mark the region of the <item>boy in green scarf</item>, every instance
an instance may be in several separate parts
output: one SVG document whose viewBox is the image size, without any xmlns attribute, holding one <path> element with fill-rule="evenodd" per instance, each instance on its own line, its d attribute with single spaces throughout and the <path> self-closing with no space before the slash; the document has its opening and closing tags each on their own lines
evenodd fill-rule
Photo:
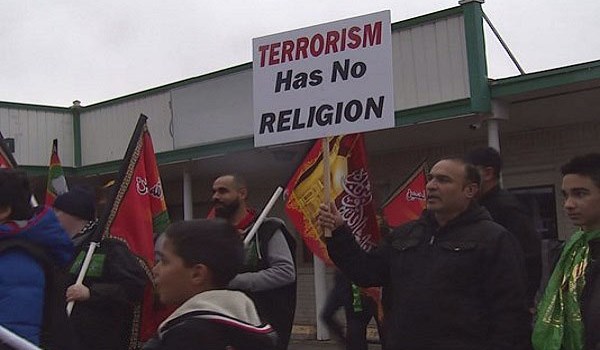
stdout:
<svg viewBox="0 0 600 350">
<path fill-rule="evenodd" d="M 564 198 L 564 210 L 574 225 L 580 228 L 568 241 L 551 276 L 543 296 L 538 305 L 537 316 L 532 339 L 535 350 L 600 350 L 600 154 L 593 153 L 574 158 L 562 167 L 562 191 Z"/>
</svg>

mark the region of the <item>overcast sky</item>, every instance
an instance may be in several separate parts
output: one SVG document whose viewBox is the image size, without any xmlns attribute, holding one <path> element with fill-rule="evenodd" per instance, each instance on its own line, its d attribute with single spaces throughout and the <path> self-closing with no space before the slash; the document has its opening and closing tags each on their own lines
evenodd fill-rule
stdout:
<svg viewBox="0 0 600 350">
<path fill-rule="evenodd" d="M 392 23 L 459 5 L 457 0 L 361 0 L 341 1 L 319 0 L 183 0 L 171 1 L 139 0 L 56 0 L 50 1 L 2 0 L 0 15 L 0 101 L 39 104 L 68 107 L 77 98 L 84 106 L 208 73 L 251 61 L 252 38 L 384 10 L 391 10 Z M 483 8 L 526 71 L 531 72 L 600 59 L 600 0 L 487 0 Z M 489 75 L 494 79 L 519 74 L 490 31 L 486 30 Z"/>
</svg>

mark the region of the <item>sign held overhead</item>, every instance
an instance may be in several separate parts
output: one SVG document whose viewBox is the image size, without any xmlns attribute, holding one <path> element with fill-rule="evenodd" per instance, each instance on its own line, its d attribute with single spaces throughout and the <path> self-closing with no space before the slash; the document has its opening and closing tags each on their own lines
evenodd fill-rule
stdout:
<svg viewBox="0 0 600 350">
<path fill-rule="evenodd" d="M 390 12 L 383 11 L 372 14 L 253 39 L 253 67 L 254 133 L 255 146 L 262 146 L 394 127 L 393 81 Z"/>
</svg>

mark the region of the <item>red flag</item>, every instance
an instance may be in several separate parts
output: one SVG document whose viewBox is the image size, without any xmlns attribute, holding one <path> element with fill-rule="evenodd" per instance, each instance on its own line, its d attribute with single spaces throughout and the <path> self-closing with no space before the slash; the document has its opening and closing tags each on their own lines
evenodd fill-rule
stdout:
<svg viewBox="0 0 600 350">
<path fill-rule="evenodd" d="M 15 168 L 17 165 L 16 161 L 13 156 L 9 149 L 6 146 L 2 133 L 0 131 L 0 168 Z"/>
<path fill-rule="evenodd" d="M 67 192 L 68 188 L 67 184 L 61 164 L 58 154 L 57 143 L 57 139 L 54 139 L 52 147 L 49 168 L 46 194 L 45 199 L 45 206 L 52 206 L 57 196 Z"/>
<path fill-rule="evenodd" d="M 407 222 L 417 219 L 421 214 L 426 205 L 426 193 L 425 188 L 427 179 L 424 161 L 409 177 L 406 181 L 399 186 L 382 206 L 383 214 L 387 224 L 391 227 L 397 227 Z"/>
<path fill-rule="evenodd" d="M 104 237 L 116 238 L 126 242 L 132 253 L 137 256 L 140 263 L 145 270 L 149 279 L 141 309 L 136 311 L 130 348 L 137 348 L 139 341 L 146 341 L 154 334 L 158 325 L 168 314 L 172 310 L 158 309 L 154 298 L 151 269 L 154 264 L 154 233 L 163 232 L 168 224 L 169 220 L 166 205 L 151 138 L 146 123 L 147 117 L 141 114 L 129 145 L 117 179 L 112 197 L 99 224 L 98 232 Z"/>
<path fill-rule="evenodd" d="M 337 136 L 330 139 L 331 198 L 335 201 L 337 207 L 354 234 L 356 240 L 363 249 L 367 251 L 375 247 L 380 237 L 376 218 L 367 166 L 366 153 L 362 133 L 343 136 Z M 304 159 L 287 185 L 285 190 L 286 198 L 285 209 L 287 214 L 309 249 L 326 263 L 331 264 L 320 230 L 316 223 L 319 206 L 324 200 L 323 185 L 323 168 L 321 143 L 319 139 L 313 146 Z"/>
</svg>

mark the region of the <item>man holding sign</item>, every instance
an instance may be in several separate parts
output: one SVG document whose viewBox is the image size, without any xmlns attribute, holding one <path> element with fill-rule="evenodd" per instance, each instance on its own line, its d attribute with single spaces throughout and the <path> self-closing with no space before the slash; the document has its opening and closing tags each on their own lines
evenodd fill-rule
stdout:
<svg viewBox="0 0 600 350">
<path fill-rule="evenodd" d="M 480 178 L 478 169 L 460 159 L 443 159 L 435 164 L 428 175 L 427 190 L 427 209 L 419 219 L 400 226 L 384 238 L 380 246 L 368 254 L 359 248 L 335 206 L 322 205 L 318 220 L 321 227 L 333 230 L 333 237 L 328 240 L 328 251 L 335 264 L 354 282 L 363 287 L 382 286 L 386 335 L 385 349 L 454 349 L 458 350 L 495 349 L 524 349 L 527 341 L 527 311 L 524 299 L 525 287 L 522 275 L 522 255 L 513 237 L 501 226 L 493 222 L 488 212 L 476 204 L 475 197 L 479 188 Z"/>
<path fill-rule="evenodd" d="M 261 317 L 264 321 L 269 322 L 278 333 L 277 349 L 287 349 L 292 327 L 296 303 L 296 274 L 294 258 L 295 242 L 282 221 L 276 218 L 267 218 L 262 223 L 256 234 L 245 248 L 245 260 L 243 273 L 238 274 L 230 283 L 228 287 L 246 292 L 253 300 Z M 246 201 L 248 194 L 245 180 L 240 175 L 222 175 L 213 182 L 213 191 L 214 215 L 226 220 L 237 228 L 240 233 L 242 239 L 248 234 L 258 216 L 255 210 L 249 207 Z"/>
</svg>

